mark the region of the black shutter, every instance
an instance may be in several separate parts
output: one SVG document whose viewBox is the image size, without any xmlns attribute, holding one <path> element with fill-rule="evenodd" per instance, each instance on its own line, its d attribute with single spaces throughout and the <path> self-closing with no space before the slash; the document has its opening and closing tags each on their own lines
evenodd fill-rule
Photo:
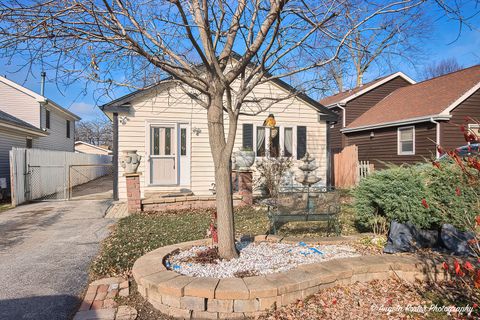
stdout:
<svg viewBox="0 0 480 320">
<path fill-rule="evenodd" d="M 307 127 L 305 126 L 298 126 L 297 129 L 297 159 L 300 159 L 305 156 L 307 143 Z"/>
<path fill-rule="evenodd" d="M 253 124 L 243 124 L 242 129 L 242 147 L 245 149 L 249 149 L 253 150 Z"/>
</svg>

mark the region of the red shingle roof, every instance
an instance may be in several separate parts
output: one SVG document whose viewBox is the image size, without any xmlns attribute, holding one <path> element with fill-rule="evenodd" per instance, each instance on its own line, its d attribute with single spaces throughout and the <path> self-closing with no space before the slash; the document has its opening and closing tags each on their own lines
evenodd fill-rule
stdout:
<svg viewBox="0 0 480 320">
<path fill-rule="evenodd" d="M 397 89 L 351 123 L 347 127 L 347 129 L 376 125 L 393 122 L 436 115 L 441 113 L 475 86 L 480 83 L 480 64 L 472 67 L 408 86 Z"/>
<path fill-rule="evenodd" d="M 319 102 L 323 105 L 328 106 L 336 103 L 349 97 L 354 95 L 362 90 L 372 87 L 377 83 L 382 80 L 392 75 L 388 75 L 374 80 L 362 85 L 346 91 L 340 92 L 331 96 L 326 97 L 320 100 Z"/>
</svg>

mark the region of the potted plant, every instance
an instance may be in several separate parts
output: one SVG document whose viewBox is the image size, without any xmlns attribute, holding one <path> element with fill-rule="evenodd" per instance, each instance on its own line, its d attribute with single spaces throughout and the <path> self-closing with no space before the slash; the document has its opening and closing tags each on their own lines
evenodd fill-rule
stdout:
<svg viewBox="0 0 480 320">
<path fill-rule="evenodd" d="M 254 164 L 255 158 L 255 152 L 251 149 L 253 148 L 241 148 L 241 149 L 233 153 L 233 162 L 235 163 L 235 167 L 239 170 L 244 170 L 248 169 Z"/>
</svg>

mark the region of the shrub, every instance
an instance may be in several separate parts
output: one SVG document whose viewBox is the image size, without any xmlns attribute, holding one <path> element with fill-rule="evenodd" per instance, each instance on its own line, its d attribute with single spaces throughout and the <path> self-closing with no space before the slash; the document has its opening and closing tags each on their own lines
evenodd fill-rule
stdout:
<svg viewBox="0 0 480 320">
<path fill-rule="evenodd" d="M 465 229 L 465 220 L 469 220 L 474 225 L 474 219 L 479 213 L 479 202 L 477 192 L 479 185 L 468 180 L 461 173 L 461 169 L 452 162 L 446 161 L 441 164 L 441 169 L 425 164 L 421 165 L 392 167 L 383 171 L 379 171 L 362 180 L 353 192 L 355 199 L 354 205 L 357 213 L 357 224 L 362 229 L 371 230 L 377 228 L 377 223 L 383 216 L 389 222 L 396 220 L 403 223 L 410 222 L 421 228 L 436 228 L 445 223 L 449 223 L 460 229 Z"/>
<path fill-rule="evenodd" d="M 292 162 L 290 158 L 284 157 L 277 158 L 268 158 L 262 159 L 257 161 L 256 166 L 256 171 L 258 172 L 258 176 L 254 182 L 255 189 L 263 189 L 266 193 L 266 197 L 276 198 L 278 194 L 280 186 L 284 183 L 285 176 L 292 166 Z"/>
</svg>

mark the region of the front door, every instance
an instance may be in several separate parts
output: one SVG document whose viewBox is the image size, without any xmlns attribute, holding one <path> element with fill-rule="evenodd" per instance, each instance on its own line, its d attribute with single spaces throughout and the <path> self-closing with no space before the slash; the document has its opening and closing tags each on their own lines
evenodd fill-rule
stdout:
<svg viewBox="0 0 480 320">
<path fill-rule="evenodd" d="M 173 124 L 171 125 L 152 125 L 150 128 L 150 154 L 149 158 L 150 164 L 150 185 L 174 185 L 178 184 L 178 161 L 177 157 L 178 153 L 177 146 L 177 125 Z"/>
</svg>

